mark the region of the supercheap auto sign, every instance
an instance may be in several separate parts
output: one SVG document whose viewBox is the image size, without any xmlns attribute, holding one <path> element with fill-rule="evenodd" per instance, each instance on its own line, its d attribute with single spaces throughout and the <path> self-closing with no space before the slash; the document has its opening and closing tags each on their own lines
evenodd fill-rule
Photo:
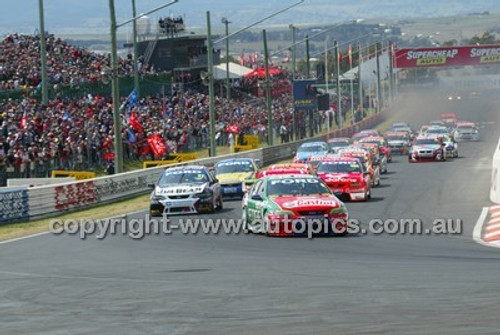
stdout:
<svg viewBox="0 0 500 335">
<path fill-rule="evenodd" d="M 394 67 L 399 68 L 439 67 L 474 65 L 483 65 L 500 64 L 500 45 L 487 45 L 483 46 L 463 46 L 451 47 L 429 48 L 408 48 L 396 49 L 394 63 Z"/>
</svg>

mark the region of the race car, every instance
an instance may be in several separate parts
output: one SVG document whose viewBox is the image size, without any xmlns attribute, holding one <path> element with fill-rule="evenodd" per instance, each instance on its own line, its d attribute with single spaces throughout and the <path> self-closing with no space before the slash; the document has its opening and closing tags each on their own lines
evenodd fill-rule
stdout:
<svg viewBox="0 0 500 335">
<path fill-rule="evenodd" d="M 302 236 L 309 232 L 309 228 L 320 234 L 345 234 L 348 217 L 348 212 L 343 202 L 333 195 L 328 187 L 320 178 L 313 176 L 287 176 L 283 177 L 266 177 L 257 181 L 245 197 L 242 203 L 242 220 L 245 227 L 249 232 L 265 234 L 269 236 Z"/>
<path fill-rule="evenodd" d="M 360 146 L 369 150 L 372 156 L 373 164 L 378 165 L 380 169 L 380 173 L 382 174 L 386 174 L 388 170 L 387 162 L 387 158 L 380 150 L 380 146 L 376 143 L 367 142 L 365 143 L 361 143 L 359 144 Z"/>
<path fill-rule="evenodd" d="M 337 196 L 347 198 L 352 201 L 367 201 L 371 196 L 371 192 L 370 177 L 368 171 L 365 171 L 363 166 L 358 158 L 350 157 L 344 157 L 340 158 L 334 158 L 326 159 L 320 163 L 316 173 L 318 177 L 322 179 L 333 192 Z"/>
<path fill-rule="evenodd" d="M 325 156 L 328 152 L 328 146 L 326 142 L 306 142 L 299 146 L 293 160 L 294 163 L 307 163 L 308 158 L 314 156 Z"/>
<path fill-rule="evenodd" d="M 428 161 L 446 161 L 446 155 L 444 152 L 444 144 L 439 138 L 431 137 L 417 137 L 412 144 L 412 146 L 410 149 L 408 158 L 409 162 Z"/>
<path fill-rule="evenodd" d="M 438 138 L 446 136 L 450 134 L 448 130 L 449 129 L 444 126 L 431 126 L 427 128 L 423 135 L 427 137 L 431 137 Z"/>
<path fill-rule="evenodd" d="M 410 137 L 408 133 L 404 132 L 387 132 L 385 135 L 391 155 L 391 157 L 393 153 L 402 155 L 406 155 L 410 146 Z"/>
<path fill-rule="evenodd" d="M 429 125 L 432 126 L 442 126 L 442 127 L 446 126 L 445 122 L 441 120 L 433 120 L 429 122 Z"/>
<path fill-rule="evenodd" d="M 366 129 L 354 134 L 352 137 L 352 138 L 354 141 L 359 140 L 366 137 L 381 136 L 383 135 L 377 130 L 373 129 Z"/>
<path fill-rule="evenodd" d="M 373 136 L 369 137 L 366 137 L 362 139 L 359 140 L 359 143 L 373 143 L 378 145 L 380 149 L 381 152 L 386 156 L 387 160 L 387 162 L 391 162 L 392 160 L 392 156 L 389 147 L 385 138 L 381 136 Z"/>
<path fill-rule="evenodd" d="M 327 143 L 329 147 L 329 152 L 332 153 L 336 153 L 336 152 L 339 148 L 346 147 L 352 144 L 352 140 L 349 138 L 332 138 L 327 140 Z"/>
<path fill-rule="evenodd" d="M 458 145 L 450 135 L 446 135 L 441 138 L 441 140 L 444 145 L 444 150 L 447 158 L 458 158 Z"/>
<path fill-rule="evenodd" d="M 440 116 L 440 120 L 442 120 L 443 121 L 445 125 L 449 126 L 457 123 L 458 122 L 458 118 L 457 114 L 452 112 L 453 113 L 442 113 Z"/>
<path fill-rule="evenodd" d="M 415 135 L 415 131 L 410 127 L 394 127 L 396 128 L 391 128 L 387 131 L 389 132 L 400 133 L 406 133 L 408 136 L 410 140 L 410 141 L 414 139 Z"/>
<path fill-rule="evenodd" d="M 379 165 L 373 164 L 372 156 L 368 150 L 368 149 L 360 147 L 350 147 L 339 150 L 339 157 L 351 157 L 358 158 L 363 165 L 365 170 L 369 173 L 371 186 L 375 187 L 380 185 L 380 169 Z"/>
<path fill-rule="evenodd" d="M 399 128 L 411 128 L 409 124 L 405 122 L 396 122 L 391 124 L 390 129 Z"/>
<path fill-rule="evenodd" d="M 214 169 L 215 175 L 221 186 L 221 192 L 224 197 L 229 198 L 240 198 L 244 195 L 243 184 L 243 180 L 254 178 L 259 168 L 259 162 L 253 159 L 247 158 L 235 158 L 231 159 L 222 160 L 215 164 Z"/>
<path fill-rule="evenodd" d="M 475 124 L 471 122 L 458 122 L 453 132 L 453 137 L 457 142 L 472 141 L 478 141 L 480 137 L 479 130 Z"/>
<path fill-rule="evenodd" d="M 190 166 L 169 168 L 164 171 L 155 185 L 150 197 L 150 214 L 153 216 L 160 216 L 166 214 L 188 214 L 206 212 L 212 212 L 223 209 L 223 203 L 220 184 L 213 174 L 205 167 L 192 165 Z"/>
</svg>

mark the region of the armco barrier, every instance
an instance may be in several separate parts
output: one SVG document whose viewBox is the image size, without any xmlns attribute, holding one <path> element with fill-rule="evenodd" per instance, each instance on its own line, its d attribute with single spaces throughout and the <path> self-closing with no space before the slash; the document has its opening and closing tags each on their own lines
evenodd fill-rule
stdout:
<svg viewBox="0 0 500 335">
<path fill-rule="evenodd" d="M 53 170 L 51 176 L 52 178 L 65 177 L 72 177 L 76 179 L 77 180 L 81 180 L 95 178 L 96 176 L 95 172 L 80 171 L 60 170 Z"/>
<path fill-rule="evenodd" d="M 143 194 L 147 194 L 150 190 L 147 185 L 155 182 L 167 166 L 155 167 L 108 176 L 54 185 L 49 185 L 24 189 L 17 189 L 0 192 L 0 224 L 4 224 L 57 215 L 59 213 L 69 212 L 116 201 Z M 225 158 L 247 157 L 258 159 L 265 165 L 271 164 L 292 157 L 300 144 L 308 141 L 325 140 L 330 137 L 337 137 L 342 134 L 342 130 L 336 130 L 327 135 L 323 135 L 298 141 L 260 149 L 256 149 L 243 152 L 173 164 L 167 167 L 188 165 L 203 165 L 210 166 Z M 351 133 L 365 127 L 372 127 L 381 121 L 382 115 L 374 115 L 350 128 L 347 132 Z"/>
<path fill-rule="evenodd" d="M 495 203 L 500 204 L 500 141 L 499 139 L 493 158 L 492 169 L 492 173 L 490 193 L 490 200 Z"/>
</svg>

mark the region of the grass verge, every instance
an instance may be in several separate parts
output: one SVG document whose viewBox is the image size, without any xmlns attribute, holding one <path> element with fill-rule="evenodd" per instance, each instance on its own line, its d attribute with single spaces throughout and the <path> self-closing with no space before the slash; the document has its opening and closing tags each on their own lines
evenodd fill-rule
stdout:
<svg viewBox="0 0 500 335">
<path fill-rule="evenodd" d="M 38 233 L 49 231 L 49 222 L 54 219 L 66 220 L 69 219 L 77 220 L 82 219 L 89 219 L 94 220 L 121 215 L 125 212 L 131 212 L 143 209 L 147 209 L 149 204 L 149 195 L 144 195 L 110 204 L 103 205 L 76 212 L 62 214 L 58 216 L 49 218 L 30 221 L 19 223 L 0 226 L 0 241 Z"/>
</svg>

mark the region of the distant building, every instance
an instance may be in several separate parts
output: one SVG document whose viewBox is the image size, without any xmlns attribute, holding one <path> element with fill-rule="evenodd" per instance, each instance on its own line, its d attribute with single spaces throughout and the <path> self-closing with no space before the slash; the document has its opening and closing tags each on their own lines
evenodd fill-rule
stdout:
<svg viewBox="0 0 500 335">
<path fill-rule="evenodd" d="M 200 75 L 201 70 L 207 70 L 207 57 L 206 36 L 185 34 L 184 20 L 180 17 L 175 19 L 169 18 L 161 18 L 156 24 L 152 30 L 155 31 L 154 35 L 142 36 L 138 42 L 138 54 L 142 62 L 153 66 L 156 71 L 163 71 L 172 72 L 175 77 L 181 77 L 184 79 Z M 220 64 L 220 50 L 214 50 L 214 65 Z M 146 22 L 141 22 L 143 26 L 146 26 Z M 126 47 L 131 47 L 131 44 L 127 44 Z"/>
</svg>

